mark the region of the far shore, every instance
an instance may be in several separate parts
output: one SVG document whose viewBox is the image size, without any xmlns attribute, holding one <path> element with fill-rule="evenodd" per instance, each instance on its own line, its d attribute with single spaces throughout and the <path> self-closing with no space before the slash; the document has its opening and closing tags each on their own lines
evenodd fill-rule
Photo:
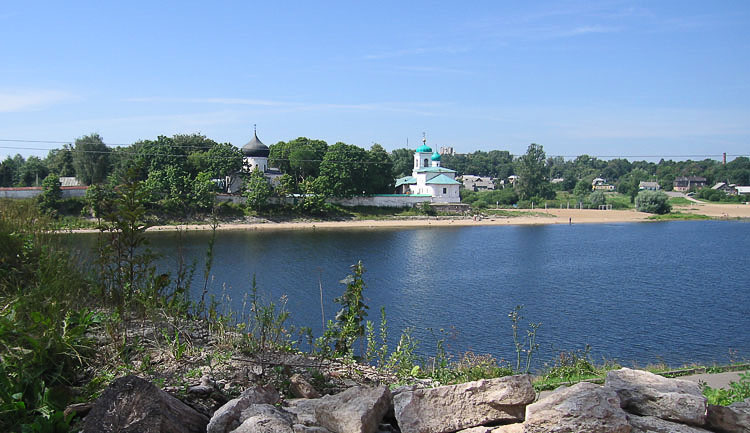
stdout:
<svg viewBox="0 0 750 433">
<path fill-rule="evenodd" d="M 221 231 L 236 230 L 253 230 L 257 231 L 274 230 L 301 230 L 324 229 L 369 228 L 457 227 L 476 226 L 531 225 L 562 224 L 597 224 L 646 222 L 651 214 L 629 210 L 532 209 L 521 209 L 516 211 L 524 215 L 508 217 L 494 216 L 474 219 L 473 217 L 412 217 L 375 220 L 310 221 L 276 222 L 270 221 L 221 223 L 216 229 Z M 691 205 L 675 207 L 674 211 L 698 214 L 720 219 L 750 218 L 750 205 L 734 204 L 692 203 Z M 149 227 L 149 232 L 185 230 L 211 230 L 211 224 L 187 224 L 185 225 L 166 225 Z M 98 232 L 98 229 L 77 229 L 71 231 L 79 233 L 89 233 Z"/>
</svg>

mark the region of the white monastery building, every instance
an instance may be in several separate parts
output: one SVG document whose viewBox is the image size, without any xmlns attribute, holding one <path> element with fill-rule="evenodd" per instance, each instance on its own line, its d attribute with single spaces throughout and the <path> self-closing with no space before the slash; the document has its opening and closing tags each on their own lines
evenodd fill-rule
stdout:
<svg viewBox="0 0 750 433">
<path fill-rule="evenodd" d="M 407 176 L 396 180 L 397 193 L 428 196 L 432 198 L 431 202 L 460 203 L 459 188 L 460 183 L 455 180 L 456 171 L 441 167 L 441 154 L 427 146 L 425 137 L 422 145 L 415 150 L 412 176 Z"/>
<path fill-rule="evenodd" d="M 268 162 L 270 150 L 269 147 L 262 143 L 257 136 L 257 131 L 254 127 L 254 137 L 240 149 L 243 155 L 243 162 L 242 173 L 247 174 L 251 173 L 256 169 L 260 170 L 271 184 L 275 186 L 278 182 L 278 178 L 283 175 L 279 169 L 269 167 Z M 228 176 L 227 182 L 229 194 L 241 191 L 242 183 L 242 178 L 240 175 Z"/>
</svg>

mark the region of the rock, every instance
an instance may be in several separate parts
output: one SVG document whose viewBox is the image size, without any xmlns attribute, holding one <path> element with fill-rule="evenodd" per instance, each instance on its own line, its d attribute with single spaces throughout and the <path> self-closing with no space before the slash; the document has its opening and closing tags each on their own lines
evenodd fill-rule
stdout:
<svg viewBox="0 0 750 433">
<path fill-rule="evenodd" d="M 646 371 L 625 368 L 608 372 L 605 385 L 615 390 L 620 398 L 621 404 L 624 409 L 634 414 L 644 416 L 654 416 L 665 420 L 700 426 L 705 424 L 707 409 L 706 398 L 701 394 L 700 386 L 696 383 L 684 380 L 665 378 Z"/>
<path fill-rule="evenodd" d="M 187 389 L 187 393 L 191 394 L 202 395 L 209 395 L 217 389 L 215 382 L 211 380 L 209 376 L 203 376 L 200 381 L 200 385 L 192 386 Z"/>
<path fill-rule="evenodd" d="M 449 432 L 501 421 L 522 421 L 525 405 L 533 402 L 536 396 L 529 375 L 518 375 L 427 389 L 401 390 L 394 398 L 395 417 L 402 432 L 438 433 Z"/>
<path fill-rule="evenodd" d="M 492 433 L 524 433 L 524 428 L 522 423 L 514 423 L 512 424 L 502 425 L 491 430 Z"/>
<path fill-rule="evenodd" d="M 238 427 L 244 421 L 241 419 L 242 411 L 254 404 L 274 404 L 278 402 L 280 397 L 277 391 L 270 387 L 266 387 L 256 386 L 245 390 L 239 397 L 231 400 L 216 411 L 208 424 L 207 433 L 227 433 Z"/>
<path fill-rule="evenodd" d="M 620 406 L 620 401 L 616 393 L 611 389 L 590 383 L 582 382 L 575 385 L 557 390 L 543 399 L 526 407 L 526 418 L 523 424 L 525 433 L 532 433 L 553 432 L 626 433 L 630 432 L 630 426 L 627 421 L 627 415 Z"/>
<path fill-rule="evenodd" d="M 628 420 L 632 428 L 631 433 L 710 433 L 709 430 L 668 421 L 655 417 L 650 416 L 644 417 L 630 414 Z"/>
<path fill-rule="evenodd" d="M 316 426 L 309 426 L 302 424 L 294 424 L 293 429 L 294 433 L 331 433 L 330 431 L 322 427 Z"/>
<path fill-rule="evenodd" d="M 743 402 L 738 402 L 725 406 L 708 405 L 707 426 L 713 430 L 726 433 L 750 433 L 750 399 L 747 399 Z"/>
<path fill-rule="evenodd" d="M 237 428 L 231 431 L 231 433 L 294 433 L 292 426 L 292 416 L 284 412 L 269 404 L 253 404 L 241 412 L 241 418 L 243 421 Z"/>
<path fill-rule="evenodd" d="M 299 399 L 297 400 L 291 400 L 287 402 L 288 405 L 285 410 L 295 415 L 298 423 L 307 426 L 317 426 L 317 420 L 315 416 L 315 408 L 317 405 L 317 400 L 305 399 Z"/>
<path fill-rule="evenodd" d="M 307 381 L 299 374 L 295 374 L 290 377 L 290 390 L 295 397 L 302 398 L 310 399 L 317 398 L 321 397 L 320 393 Z"/>
<path fill-rule="evenodd" d="M 96 401 L 94 406 L 84 420 L 83 433 L 117 432 L 122 433 L 200 433 L 205 432 L 208 418 L 186 405 L 176 398 L 159 389 L 149 382 L 133 375 L 129 375 L 115 380 Z"/>
<path fill-rule="evenodd" d="M 390 392 L 386 386 L 372 388 L 364 387 L 355 387 L 334 395 L 327 395 L 319 399 L 309 400 L 314 403 L 314 412 L 317 425 L 324 427 L 334 433 L 372 433 L 376 432 L 381 421 L 390 408 L 392 402 Z"/>
<path fill-rule="evenodd" d="M 85 417 L 90 411 L 93 408 L 94 404 L 93 402 L 87 402 L 83 403 L 79 403 L 68 405 L 64 410 L 64 415 L 69 417 L 70 413 L 80 417 Z"/>
</svg>

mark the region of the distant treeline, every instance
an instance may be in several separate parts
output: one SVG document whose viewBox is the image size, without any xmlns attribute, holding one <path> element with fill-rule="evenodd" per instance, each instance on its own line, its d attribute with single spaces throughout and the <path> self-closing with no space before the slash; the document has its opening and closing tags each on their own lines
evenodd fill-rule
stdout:
<svg viewBox="0 0 750 433">
<path fill-rule="evenodd" d="M 74 144 L 50 151 L 46 158 L 14 156 L 6 158 L 0 165 L 0 186 L 38 186 L 49 173 L 59 176 L 74 176 L 87 185 L 107 182 L 108 178 L 132 171 L 153 190 L 159 190 L 175 199 L 184 199 L 190 195 L 196 181 L 204 182 L 237 173 L 242 168 L 242 154 L 239 148 L 227 143 L 220 143 L 198 134 L 173 136 L 139 141 L 129 146 L 108 147 L 97 133 L 78 138 Z M 414 149 L 400 148 L 389 153 L 376 143 L 368 150 L 355 145 L 339 143 L 330 146 L 324 141 L 301 137 L 287 142 L 283 141 L 270 145 L 270 165 L 287 175 L 287 192 L 305 191 L 304 182 L 309 183 L 320 177 L 316 187 L 331 195 L 346 195 L 393 192 L 393 179 L 412 174 Z M 618 191 L 627 194 L 642 181 L 657 181 L 664 190 L 670 190 L 677 176 L 704 176 L 710 186 L 719 181 L 750 186 L 750 158 L 739 157 L 725 164 L 713 159 L 680 161 L 662 160 L 657 163 L 622 159 L 601 160 L 584 154 L 572 160 L 556 157 L 546 158 L 542 168 L 545 180 L 560 179 L 553 188 L 573 192 L 577 185 L 590 184 L 595 177 L 601 177 L 616 187 Z M 513 174 L 521 174 L 521 155 L 513 155 L 507 151 L 494 150 L 442 156 L 442 165 L 457 171 L 457 175 L 470 174 L 504 179 Z"/>
</svg>

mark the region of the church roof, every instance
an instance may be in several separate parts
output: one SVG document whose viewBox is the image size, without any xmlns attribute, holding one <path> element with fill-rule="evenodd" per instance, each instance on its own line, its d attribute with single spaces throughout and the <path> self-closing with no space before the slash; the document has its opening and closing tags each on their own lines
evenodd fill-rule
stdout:
<svg viewBox="0 0 750 433">
<path fill-rule="evenodd" d="M 259 140 L 257 136 L 257 132 L 254 132 L 254 136 L 252 140 L 251 140 L 242 147 L 241 150 L 244 156 L 251 157 L 268 157 L 270 152 L 269 148 Z"/>
<path fill-rule="evenodd" d="M 425 144 L 416 149 L 417 154 L 418 153 L 428 153 L 432 152 L 432 149 L 430 147 Z"/>
<path fill-rule="evenodd" d="M 441 155 L 436 151 L 432 154 L 431 159 L 433 161 L 440 161 L 441 159 Z"/>
<path fill-rule="evenodd" d="M 424 167 L 416 170 L 418 174 L 419 173 L 455 173 L 455 171 L 453 170 L 441 167 Z"/>
<path fill-rule="evenodd" d="M 459 182 L 443 174 L 441 174 L 425 182 L 427 184 L 440 184 L 444 185 L 449 184 L 447 185 L 456 184 L 460 184 Z"/>
<path fill-rule="evenodd" d="M 406 176 L 396 180 L 396 187 L 406 184 L 416 184 L 417 182 L 415 178 L 411 176 Z"/>
</svg>

